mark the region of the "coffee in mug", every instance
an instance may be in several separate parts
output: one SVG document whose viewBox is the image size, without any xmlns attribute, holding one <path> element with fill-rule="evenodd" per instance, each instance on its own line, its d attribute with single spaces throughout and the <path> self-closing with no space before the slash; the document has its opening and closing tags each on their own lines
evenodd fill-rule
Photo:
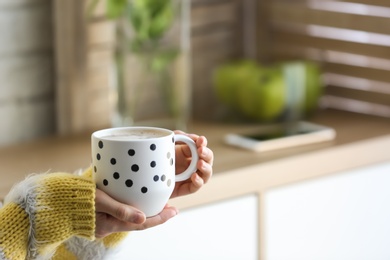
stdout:
<svg viewBox="0 0 390 260">
<path fill-rule="evenodd" d="M 91 137 L 92 155 L 92 164 L 95 182 L 98 188 L 102 190 L 115 199 L 121 202 L 132 206 L 144 212 L 147 217 L 154 216 L 161 212 L 168 201 L 173 191 L 176 182 L 188 179 L 197 169 L 198 156 L 195 142 L 190 138 L 184 135 L 176 134 L 172 131 L 167 129 L 151 127 L 121 127 L 101 130 L 94 132 Z M 192 154 L 191 162 L 188 168 L 183 172 L 175 175 L 175 142 L 183 142 L 189 146 Z"/>
</svg>

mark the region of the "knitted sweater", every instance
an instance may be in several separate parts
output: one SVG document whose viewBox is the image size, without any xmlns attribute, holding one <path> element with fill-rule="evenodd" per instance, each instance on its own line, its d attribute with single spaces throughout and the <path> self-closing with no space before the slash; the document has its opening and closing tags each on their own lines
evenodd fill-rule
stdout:
<svg viewBox="0 0 390 260">
<path fill-rule="evenodd" d="M 0 260 L 36 259 L 64 259 L 68 260 L 77 259 L 102 259 L 109 249 L 115 246 L 125 237 L 126 233 L 118 233 L 110 235 L 103 239 L 95 239 L 95 207 L 94 203 L 95 193 L 95 185 L 92 179 L 92 172 L 89 168 L 82 176 L 78 176 L 66 173 L 56 173 L 33 175 L 16 185 L 6 197 L 4 205 L 0 210 Z"/>
</svg>

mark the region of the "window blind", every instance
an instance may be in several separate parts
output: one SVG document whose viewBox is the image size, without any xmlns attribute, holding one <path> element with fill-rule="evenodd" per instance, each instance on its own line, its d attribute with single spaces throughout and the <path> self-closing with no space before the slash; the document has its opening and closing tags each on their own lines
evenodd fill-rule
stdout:
<svg viewBox="0 0 390 260">
<path fill-rule="evenodd" d="M 390 0 L 353 0 L 347 1 L 313 0 L 309 1 L 295 0 L 273 0 L 266 2 L 260 6 L 259 21 L 260 34 L 259 41 L 259 49 L 264 48 L 263 57 L 276 61 L 290 59 L 307 59 L 319 62 L 323 66 L 326 89 L 320 104 L 327 107 L 381 116 L 390 117 Z"/>
</svg>

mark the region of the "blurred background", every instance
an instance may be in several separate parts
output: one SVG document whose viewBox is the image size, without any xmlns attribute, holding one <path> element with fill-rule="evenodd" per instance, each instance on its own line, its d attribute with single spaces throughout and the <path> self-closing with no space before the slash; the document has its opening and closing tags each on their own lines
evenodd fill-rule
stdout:
<svg viewBox="0 0 390 260">
<path fill-rule="evenodd" d="M 191 129 L 207 136 L 216 157 L 214 178 L 200 193 L 174 200 L 183 213 L 167 224 L 129 237 L 133 246 L 122 252 L 126 260 L 131 252 L 138 259 L 150 259 L 145 250 L 153 254 L 174 254 L 168 249 L 175 242 L 176 259 L 183 259 L 182 253 L 191 252 L 187 259 L 290 259 L 389 260 L 390 208 L 389 195 L 390 65 L 390 0 L 190 0 L 189 9 L 184 13 L 190 22 L 187 38 L 190 54 L 178 68 L 181 74 L 184 65 L 190 72 L 177 80 L 190 80 L 184 85 L 188 120 L 194 122 Z M 127 3 L 121 0 L 100 0 L 92 12 L 88 12 L 92 0 L 0 0 L 0 148 L 0 202 L 13 186 L 31 172 L 70 171 L 84 167 L 90 162 L 90 131 L 112 126 L 117 112 L 120 93 L 116 87 L 114 62 L 118 57 L 117 18 L 109 17 L 106 2 Z M 329 142 L 260 153 L 243 150 L 225 145 L 222 139 L 224 134 L 292 119 L 303 119 L 332 127 L 337 131 L 337 137 Z M 146 96 L 142 101 L 150 110 L 159 110 L 155 92 L 141 88 Z M 165 67 L 163 60 L 159 60 L 157 68 Z M 233 230 L 226 236 L 226 226 Z M 158 0 L 131 0 L 153 2 Z"/>
<path fill-rule="evenodd" d="M 215 121 L 224 119 L 225 107 L 216 93 L 212 75 L 216 69 L 234 60 L 247 59 L 264 64 L 296 60 L 311 61 L 319 64 L 322 72 L 321 77 L 325 86 L 318 104 L 323 108 L 333 108 L 390 117 L 390 3 L 385 0 L 316 1 L 284 0 L 257 1 L 253 0 L 192 0 L 190 13 L 191 27 L 191 119 Z M 3 146 L 51 134 L 70 134 L 105 127 L 111 124 L 114 107 L 110 77 L 115 39 L 115 20 L 106 19 L 105 1 L 101 0 L 90 17 L 86 17 L 87 0 L 0 0 L 0 7 L 0 123 L 0 145 Z"/>
</svg>

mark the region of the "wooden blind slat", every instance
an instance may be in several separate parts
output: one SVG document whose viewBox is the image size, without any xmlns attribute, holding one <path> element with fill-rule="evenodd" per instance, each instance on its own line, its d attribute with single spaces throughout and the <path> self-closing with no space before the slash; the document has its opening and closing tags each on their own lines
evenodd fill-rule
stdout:
<svg viewBox="0 0 390 260">
<path fill-rule="evenodd" d="M 390 59 L 375 58 L 362 55 L 358 55 L 349 53 L 332 51 L 313 48 L 304 48 L 301 46 L 293 46 L 281 43 L 275 44 L 272 50 L 273 55 L 279 59 L 288 58 L 292 58 L 296 59 L 300 57 L 308 59 L 315 60 L 319 61 L 323 63 L 329 63 L 340 64 L 359 67 L 373 69 L 381 70 L 387 73 L 390 72 Z"/>
<path fill-rule="evenodd" d="M 298 3 L 317 2 L 333 2 L 338 3 L 342 2 L 351 3 L 357 3 L 371 6 L 375 6 L 390 7 L 390 2 L 387 0 L 325 0 L 327 1 L 321 0 L 272 0 L 273 3 Z M 209 1 L 211 0 L 207 0 Z"/>
<path fill-rule="evenodd" d="M 386 70 L 374 69 L 366 67 L 362 67 L 346 65 L 342 64 L 326 63 L 324 67 L 325 71 L 328 72 L 341 74 L 350 76 L 355 77 L 363 77 L 367 79 L 381 81 L 386 82 L 390 82 L 389 71 Z"/>
<path fill-rule="evenodd" d="M 335 95 L 326 95 L 321 98 L 320 103 L 321 107 L 328 108 L 338 109 L 348 111 L 365 114 L 369 115 L 385 117 L 386 118 L 390 118 L 390 106 L 379 104 L 372 102 L 368 102 L 355 99 L 351 98 L 340 97 Z"/>
<path fill-rule="evenodd" d="M 390 95 L 386 95 L 372 92 L 351 89 L 339 87 L 334 87 L 336 86 L 329 85 L 326 89 L 325 94 L 328 95 L 337 96 L 346 98 L 350 98 L 362 101 L 380 104 L 383 105 L 390 106 Z"/>
<path fill-rule="evenodd" d="M 301 48 L 314 48 L 324 50 L 329 50 L 352 53 L 362 55 L 381 58 L 389 56 L 390 52 L 390 47 L 386 46 L 375 45 L 344 41 L 338 41 L 340 40 L 313 37 L 306 35 L 295 34 L 286 32 L 279 32 L 274 33 L 272 38 L 274 43 L 272 46 L 273 49 L 284 49 L 292 47 L 297 46 Z"/>
<path fill-rule="evenodd" d="M 322 50 L 314 49 L 292 48 L 287 47 L 283 50 L 282 48 L 275 50 L 272 54 L 276 60 L 304 59 L 313 60 L 321 62 L 323 65 L 325 72 L 330 72 L 338 74 L 346 75 L 354 77 L 363 77 L 367 79 L 381 81 L 386 82 L 390 82 L 389 70 L 385 68 L 386 69 L 373 68 L 368 65 L 364 67 L 362 66 L 354 66 L 350 64 L 332 63 L 330 58 Z"/>
<path fill-rule="evenodd" d="M 271 4 L 270 9 L 271 15 L 270 22 L 285 23 L 313 24 L 331 27 L 342 28 L 370 32 L 385 34 L 390 33 L 390 17 L 380 17 L 361 15 L 338 12 L 325 11 L 316 9 L 311 9 L 307 6 L 303 4 L 296 4 Z"/>
<path fill-rule="evenodd" d="M 240 41 L 236 39 L 237 33 L 233 30 L 222 30 L 207 34 L 199 35 L 192 38 L 192 45 L 193 51 L 197 53 L 197 55 L 203 55 L 209 52 L 217 52 L 221 49 L 227 49 L 238 48 Z M 218 46 L 218 48 L 215 47 Z"/>
<path fill-rule="evenodd" d="M 359 3 L 364 4 L 377 6 L 390 7 L 390 1 L 386 0 L 338 0 L 342 2 L 346 2 Z"/>
<path fill-rule="evenodd" d="M 271 0 L 262 5 L 259 11 L 263 15 L 262 24 L 266 23 L 268 27 L 259 25 L 259 35 L 269 36 L 261 38 L 267 42 L 261 46 L 259 41 L 259 49 L 268 55 L 258 56 L 262 58 L 267 57 L 275 61 L 281 61 L 293 59 L 305 59 L 318 61 L 322 66 L 328 83 L 323 103 L 329 107 L 390 117 L 390 57 L 390 0 L 346 0 L 342 1 L 322 0 Z"/>
<path fill-rule="evenodd" d="M 361 77 L 354 77 L 333 73 L 324 73 L 324 79 L 327 85 L 341 87 L 356 90 L 376 93 L 382 95 L 382 94 L 386 95 L 390 102 L 390 82 L 383 82 L 375 80 L 371 80 Z"/>
</svg>

